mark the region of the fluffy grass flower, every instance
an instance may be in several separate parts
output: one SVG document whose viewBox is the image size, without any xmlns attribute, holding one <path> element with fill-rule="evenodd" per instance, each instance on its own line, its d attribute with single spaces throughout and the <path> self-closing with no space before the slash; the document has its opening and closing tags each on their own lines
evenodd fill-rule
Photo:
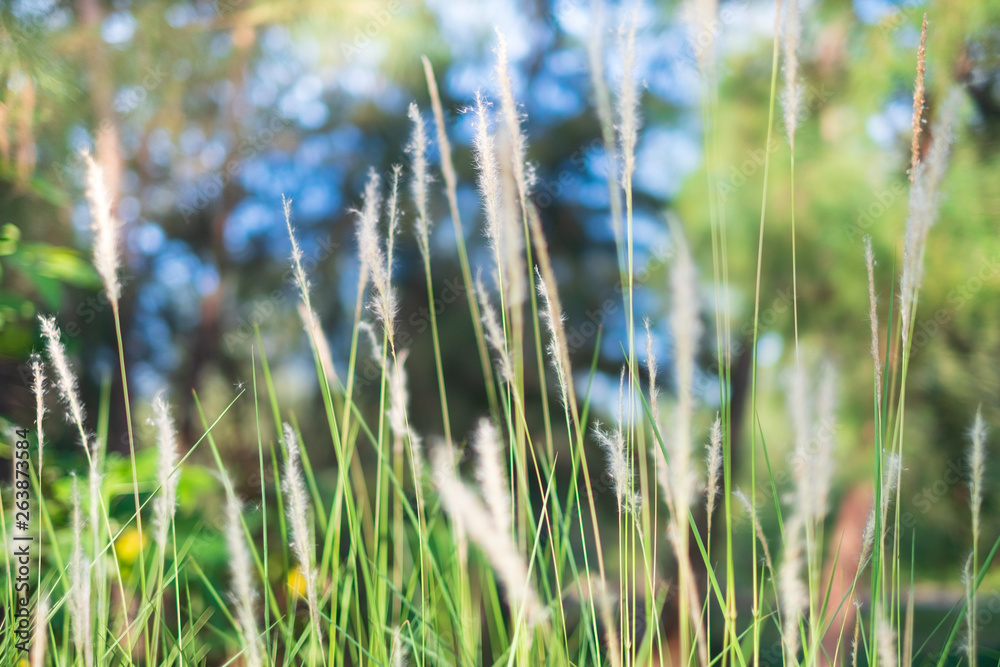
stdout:
<svg viewBox="0 0 1000 667">
<path fill-rule="evenodd" d="M 944 178 L 953 137 L 953 125 L 958 112 L 960 93 L 956 90 L 952 90 L 942 105 L 939 117 L 931 133 L 933 140 L 926 157 L 919 162 L 913 172 L 913 182 L 910 190 L 908 215 L 904 243 L 903 270 L 900 285 L 900 310 L 904 351 L 909 349 L 908 343 L 919 291 L 922 283 L 924 258 L 929 231 L 936 219 L 941 197 L 940 190 Z"/>
<path fill-rule="evenodd" d="M 370 279 L 374 289 L 374 295 L 369 305 L 377 321 L 383 328 L 391 340 L 393 339 L 394 321 L 398 306 L 397 299 L 391 283 L 390 269 L 378 227 L 379 223 L 381 199 L 378 173 L 371 170 L 365 188 L 362 208 L 357 211 L 357 233 L 360 257 L 362 264 L 362 282 Z"/>
<path fill-rule="evenodd" d="M 231 581 L 230 597 L 235 607 L 235 619 L 242 637 L 244 661 L 247 667 L 261 667 L 263 663 L 263 656 L 266 652 L 262 644 L 257 626 L 255 609 L 258 596 L 253 583 L 252 574 L 254 570 L 251 557 L 245 540 L 242 522 L 242 506 L 234 491 L 231 481 L 226 477 L 224 483 L 227 497 L 225 515 L 225 537 L 229 560 L 229 566 Z"/>
<path fill-rule="evenodd" d="M 486 506 L 490 512 L 498 530 L 511 532 L 511 497 L 504 459 L 500 433 L 490 420 L 484 418 L 479 421 L 473 437 L 473 447 L 477 456 L 475 475 L 480 487 Z"/>
<path fill-rule="evenodd" d="M 411 192 L 417 215 L 415 223 L 419 248 L 426 262 L 430 254 L 429 243 L 430 223 L 428 215 L 428 188 L 430 180 L 426 155 L 427 151 L 428 141 L 425 124 L 416 103 L 411 103 L 407 114 L 413 124 L 413 128 L 410 141 L 407 148 L 411 158 L 411 168 L 413 172 L 413 177 L 411 183 Z"/>
<path fill-rule="evenodd" d="M 457 476 L 454 469 L 454 456 L 449 445 L 443 444 L 434 451 L 433 464 L 434 472 L 433 477 L 444 508 L 486 555 L 505 590 L 515 616 L 524 620 L 529 627 L 543 620 L 544 611 L 530 580 L 527 566 L 509 532 L 499 529 L 492 514 L 478 497 Z"/>
<path fill-rule="evenodd" d="M 85 412 L 78 393 L 78 384 L 76 376 L 69 363 L 64 346 L 61 341 L 60 331 L 53 317 L 40 316 L 39 320 L 43 337 L 46 341 L 46 347 L 50 361 L 56 373 L 57 387 L 60 398 L 68 409 L 67 418 L 77 426 L 82 443 L 86 448 L 86 440 L 84 423 L 85 419 Z"/>
<path fill-rule="evenodd" d="M 715 501 L 719 491 L 719 485 L 722 469 L 722 431 L 721 418 L 718 414 L 712 426 L 710 432 L 709 442 L 706 446 L 707 453 L 706 458 L 707 473 L 706 498 L 707 505 L 706 510 L 708 532 L 711 533 L 712 518 L 715 507 Z"/>
<path fill-rule="evenodd" d="M 514 366 L 507 348 L 506 339 L 496 311 L 490 301 L 480 273 L 475 280 L 475 289 L 480 308 L 485 339 L 497 356 L 497 366 L 503 380 L 509 384 L 513 385 L 515 381 Z"/>
<path fill-rule="evenodd" d="M 152 424 L 157 432 L 159 494 L 154 503 L 154 541 L 162 550 L 166 549 L 168 535 L 174 516 L 177 500 L 177 486 L 179 481 L 177 435 L 173 420 L 170 414 L 170 405 L 161 392 L 154 398 L 152 406 L 153 410 Z"/>
<path fill-rule="evenodd" d="M 89 203 L 91 218 L 91 228 L 94 234 L 93 251 L 93 259 L 94 265 L 103 283 L 107 297 L 116 309 L 121 292 L 121 286 L 118 276 L 119 261 L 118 250 L 120 224 L 112 212 L 112 197 L 107 188 L 104 171 L 88 152 L 84 152 L 83 157 L 86 167 L 86 195 Z"/>
<path fill-rule="evenodd" d="M 42 472 L 44 445 L 45 441 L 44 436 L 45 397 L 46 383 L 44 364 L 40 355 L 33 353 L 29 360 L 32 379 L 32 391 L 35 397 L 36 409 L 36 420 L 38 475 L 40 480 Z"/>
<path fill-rule="evenodd" d="M 72 641 L 77 654 L 81 656 L 86 667 L 93 667 L 94 661 L 92 620 L 91 611 L 91 566 L 83 546 L 83 516 L 81 506 L 81 496 L 77 479 L 74 473 L 73 477 L 72 498 L 73 507 L 72 514 L 73 546 L 69 564 L 69 588 L 67 606 L 70 616 Z"/>
<path fill-rule="evenodd" d="M 801 26 L 800 9 L 798 5 L 799 0 L 786 0 L 785 22 L 783 31 L 784 71 L 785 86 L 782 100 L 784 108 L 784 120 L 788 144 L 794 148 L 794 144 L 801 104 L 801 84 L 798 78 L 798 50 L 801 38 Z"/>
<path fill-rule="evenodd" d="M 519 203 L 524 207 L 533 179 L 533 175 L 525 162 L 526 150 L 526 140 L 521 127 L 521 116 L 514 98 L 508 60 L 508 51 L 505 37 L 501 31 L 496 29 L 497 38 L 495 76 L 499 91 L 501 105 L 501 113 L 511 145 L 511 161 Z"/>
<path fill-rule="evenodd" d="M 287 452 L 284 474 L 284 492 L 287 499 L 286 512 L 291 530 L 291 546 L 305 580 L 305 594 L 315 641 L 318 643 L 322 641 L 318 602 L 317 575 L 313 562 L 313 540 L 309 527 L 311 519 L 311 505 L 302 474 L 299 446 L 295 431 L 290 424 L 285 423 L 283 431 Z"/>
</svg>

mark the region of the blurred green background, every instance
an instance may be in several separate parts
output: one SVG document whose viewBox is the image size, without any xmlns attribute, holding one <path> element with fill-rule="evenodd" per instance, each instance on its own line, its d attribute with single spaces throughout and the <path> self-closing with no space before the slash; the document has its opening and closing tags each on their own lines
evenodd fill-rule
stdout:
<svg viewBox="0 0 1000 667">
<path fill-rule="evenodd" d="M 140 444 L 151 445 L 147 401 L 162 388 L 175 404 L 183 443 L 189 447 L 203 431 L 190 391 L 196 389 L 211 420 L 250 378 L 254 325 L 259 326 L 283 407 L 296 411 L 317 470 L 333 462 L 317 415 L 321 402 L 287 271 L 288 246 L 279 199 L 289 195 L 319 311 L 338 369 L 346 369 L 358 272 L 352 215 L 369 165 L 384 173 L 404 157 L 410 100 L 430 109 L 419 56 L 429 56 L 441 85 L 460 178 L 459 199 L 474 268 L 489 258 L 481 228 L 470 148 L 471 122 L 462 112 L 479 88 L 491 93 L 494 25 L 507 34 L 538 182 L 534 190 L 553 252 L 576 369 L 598 360 L 592 391 L 599 415 L 614 403 L 625 331 L 621 310 L 604 306 L 619 299 L 615 248 L 607 211 L 606 167 L 585 58 L 591 14 L 587 0 L 509 3 L 426 1 L 318 2 L 26 0 L 3 3 L 0 23 L 0 413 L 13 424 L 31 425 L 34 407 L 24 374 L 27 356 L 40 348 L 36 314 L 55 313 L 79 372 L 92 417 L 107 414 L 110 451 L 126 451 L 112 318 L 89 263 L 89 216 L 83 199 L 80 148 L 90 147 L 106 167 L 123 227 L 123 324 Z M 806 91 L 797 141 L 795 185 L 801 333 L 808 359 L 833 359 L 839 371 L 838 478 L 841 490 L 870 477 L 873 423 L 868 308 L 862 237 L 871 234 L 876 251 L 883 341 L 907 208 L 912 90 L 921 17 L 929 14 L 926 116 L 932 119 L 949 86 L 962 87 L 962 113 L 938 223 L 932 230 L 907 397 L 907 465 L 901 498 L 917 529 L 919 580 L 953 589 L 971 543 L 965 486 L 946 471 L 963 464 L 967 430 L 980 403 L 988 424 L 1000 425 L 1000 4 L 996 0 L 804 2 L 801 72 Z M 731 396 L 745 402 L 765 149 L 772 155 L 762 283 L 761 425 L 777 458 L 788 449 L 785 398 L 792 326 L 789 153 L 779 122 L 770 148 L 766 144 L 774 5 L 753 0 L 720 3 L 717 123 L 721 193 L 729 239 L 730 304 L 737 370 Z M 701 101 L 704 92 L 679 3 L 640 2 L 637 53 L 643 96 L 636 183 L 637 310 L 652 320 L 660 361 L 670 373 L 668 219 L 680 221 L 693 246 L 706 305 L 699 395 L 706 424 L 717 408 L 712 272 Z M 487 405 L 447 207 L 434 184 L 434 277 L 453 430 L 464 435 Z M 394 278 L 401 292 L 400 333 L 409 341 L 414 427 L 428 436 L 441 433 L 423 272 L 406 216 Z M 255 487 L 256 448 L 253 402 L 241 399 L 216 429 L 216 437 L 243 490 Z M 184 472 L 179 522 L 210 522 L 220 490 L 211 475 L 190 465 Z M 65 498 L 65 472 L 85 466 L 69 429 L 52 419 L 44 485 Z M 995 484 L 989 484 L 984 509 L 989 542 L 999 529 Z M 375 411 L 378 387 L 361 381 L 360 402 Z M 620 61 L 611 38 L 606 60 L 611 79 L 620 76 Z M 610 6 L 609 37 L 631 3 Z M 737 454 L 737 475 L 746 476 L 746 457 Z M 996 596 L 995 576 L 984 584 L 984 594 Z"/>
</svg>

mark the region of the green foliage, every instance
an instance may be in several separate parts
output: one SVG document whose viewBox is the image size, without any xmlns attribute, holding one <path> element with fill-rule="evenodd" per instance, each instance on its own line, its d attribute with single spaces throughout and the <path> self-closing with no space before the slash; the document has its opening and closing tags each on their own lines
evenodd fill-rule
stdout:
<svg viewBox="0 0 1000 667">
<path fill-rule="evenodd" d="M 501 79 L 496 124 L 482 130 L 501 150 L 455 157 L 478 166 L 483 203 L 504 222 L 490 231 L 486 274 L 495 276 L 496 292 L 456 302 L 477 327 L 441 327 L 435 309 L 434 263 L 446 253 L 458 259 L 465 291 L 470 293 L 471 257 L 463 242 L 452 250 L 432 246 L 421 259 L 429 308 L 421 347 L 407 347 L 392 324 L 389 309 L 373 316 L 372 300 L 389 300 L 396 245 L 397 203 L 408 214 L 403 188 L 385 211 L 371 189 L 361 207 L 370 211 L 372 239 L 361 234 L 360 277 L 345 365 L 332 356 L 310 297 L 328 286 L 299 266 L 302 259 L 292 219 L 288 221 L 296 288 L 312 367 L 272 365 L 300 323 L 287 308 L 285 321 L 250 326 L 238 384 L 206 376 L 191 398 L 190 410 L 170 413 L 191 447 L 176 454 L 172 424 L 142 427 L 146 406 L 137 406 L 133 418 L 127 379 L 138 370 L 130 364 L 117 301 L 95 315 L 115 325 L 116 379 L 105 378 L 93 435 L 82 421 L 60 431 L 51 415 L 34 425 L 8 423 L 0 456 L 14 463 L 14 490 L 0 494 L 0 532 L 6 545 L 16 529 L 18 493 L 30 485 L 31 537 L 30 606 L 47 598 L 51 614 L 39 624 L 43 665 L 945 665 L 963 640 L 974 667 L 991 626 L 979 626 L 977 594 L 1000 546 L 994 522 L 979 516 L 981 464 L 965 465 L 966 442 L 936 448 L 945 434 L 966 430 L 984 386 L 996 385 L 998 247 L 989 221 L 992 200 L 978 196 L 997 187 L 996 155 L 978 152 L 973 134 L 986 130 L 962 122 L 931 241 L 917 246 L 926 270 L 918 309 L 903 320 L 899 274 L 913 269 L 914 255 L 901 252 L 920 199 L 910 199 L 908 141 L 887 152 L 865 140 L 860 119 L 909 89 L 913 56 L 874 29 L 849 42 L 836 16 L 826 21 L 829 40 L 856 50 L 845 65 L 813 74 L 794 151 L 784 141 L 777 114 L 779 67 L 767 71 L 757 56 L 735 59 L 727 76 L 702 68 L 705 161 L 673 204 L 670 263 L 648 278 L 670 284 L 672 401 L 658 399 L 657 365 L 640 351 L 645 305 L 633 293 L 641 267 L 635 257 L 629 142 L 604 147 L 621 159 L 626 178 L 609 183 L 624 210 L 612 211 L 626 329 L 617 408 L 599 373 L 601 336 L 590 365 L 573 364 L 542 215 L 519 181 L 517 107 Z M 0 227 L 0 353 L 22 356 L 33 345 L 35 312 L 64 310 L 66 289 L 101 289 L 97 275 L 79 252 L 23 239 L 14 224 Z M 718 382 L 718 446 L 724 460 L 715 521 L 705 526 L 700 463 L 714 410 L 696 408 L 694 361 L 702 360 Z M 956 582 L 965 558 L 949 546 L 947 571 L 937 535 L 922 524 L 949 524 L 951 542 L 972 548 L 964 587 L 946 613 L 929 618 L 912 604 L 920 565 Z M 870 529 L 842 528 L 830 510 L 850 492 L 831 488 L 834 466 L 871 481 Z M 458 414 L 465 388 L 445 369 L 459 351 L 476 347 L 489 402 L 485 414 Z M 963 38 L 955 26 L 989 19 L 996 9 L 965 3 L 932 35 L 931 51 L 955 53 Z M 870 235 L 877 258 L 875 344 L 883 366 L 869 360 L 864 236 Z M 57 342 L 47 340 L 50 398 L 38 397 L 43 408 L 77 390 L 60 369 Z M 812 383 L 808 373 L 818 359 L 834 359 L 842 369 L 844 403 L 834 413 L 832 384 Z M 6 665 L 28 656 L 9 612 L 0 651 Z M 1 577 L 9 611 L 15 601 L 16 555 L 6 551 Z M 237 15 L 252 26 L 276 21 L 279 5 L 265 3 Z M 33 45 L 0 57 L 0 73 L 43 57 Z M 953 504 L 953 488 L 971 489 L 975 533 Z M 633 121 L 627 103 L 602 122 L 605 138 Z M 762 336 L 779 336 L 785 353 L 765 364 L 758 359 Z M 424 34 L 412 25 L 392 24 L 386 39 L 413 44 Z M 139 20 L 139 35 L 164 49 L 168 37 Z M 165 543 L 156 543 L 153 516 L 167 516 Z M 424 438 L 414 426 L 418 418 L 445 439 Z M 473 355 L 458 361 L 478 378 L 480 366 Z M 747 487 L 749 512 L 737 504 L 736 487 Z M 420 71 L 414 63 L 393 65 L 404 77 Z M 175 483 L 177 507 L 159 504 Z M 943 99 L 943 81 L 928 86 L 934 101 Z M 302 400 L 304 386 L 319 388 L 317 401 Z M 455 183 L 442 173 L 447 195 L 457 199 Z M 465 429 L 482 416 L 494 429 Z M 947 69 L 928 59 L 929 78 Z M 894 18 L 915 24 L 910 7 Z"/>
</svg>

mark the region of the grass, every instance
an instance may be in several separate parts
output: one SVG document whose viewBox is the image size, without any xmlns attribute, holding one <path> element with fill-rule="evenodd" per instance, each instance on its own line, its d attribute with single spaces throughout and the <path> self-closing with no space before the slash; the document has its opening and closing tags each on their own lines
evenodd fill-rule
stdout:
<svg viewBox="0 0 1000 667">
<path fill-rule="evenodd" d="M 492 256 L 492 292 L 472 270 L 461 232 L 456 243 L 490 410 L 473 434 L 452 434 L 442 347 L 433 305 L 428 132 L 420 108 L 411 107 L 410 171 L 394 168 L 384 202 L 379 175 L 371 173 L 357 217 L 361 269 L 348 367 L 337 372 L 315 313 L 288 202 L 284 206 L 302 317 L 321 395 L 328 441 L 303 441 L 300 417 L 281 404 L 260 330 L 248 360 L 252 378 L 218 414 L 209 415 L 194 394 L 203 434 L 180 459 L 169 404 L 156 403 L 157 450 L 138 449 L 125 389 L 129 449 L 126 470 L 112 470 L 106 450 L 109 391 L 99 409 L 98 437 L 90 435 L 55 320 L 43 319 L 49 365 L 34 363 L 39 414 L 34 434 L 18 430 L 11 451 L 18 470 L 15 493 L 31 488 L 41 566 L 31 588 L 32 620 L 22 636 L 9 613 L 0 650 L 5 664 L 58 665 L 210 664 L 551 665 L 823 665 L 848 662 L 891 667 L 934 661 L 913 638 L 913 552 L 902 539 L 900 483 L 906 461 L 906 384 L 923 263 L 957 107 L 941 110 L 927 155 L 914 153 L 910 210 L 899 282 L 891 285 L 886 341 L 881 341 L 870 253 L 875 494 L 861 553 L 847 554 L 828 535 L 835 387 L 827 375 L 817 384 L 798 337 L 798 291 L 794 289 L 795 353 L 789 411 L 793 434 L 793 501 L 780 498 L 766 434 L 757 412 L 757 344 L 771 152 L 766 150 L 754 297 L 749 496 L 738 491 L 732 461 L 734 420 L 727 391 L 732 371 L 727 224 L 722 200 L 710 196 L 714 314 L 700 303 L 696 264 L 679 225 L 670 228 L 675 253 L 671 274 L 674 402 L 661 401 L 651 350 L 644 378 L 637 346 L 632 181 L 639 120 L 633 19 L 620 45 L 624 77 L 614 93 L 604 80 L 599 29 L 590 45 L 597 113 L 616 178 L 608 184 L 627 323 L 617 415 L 611 425 L 598 426 L 590 393 L 595 371 L 573 371 L 556 280 L 539 212 L 533 207 L 525 155 L 529 153 L 500 35 L 495 76 L 500 93 L 496 114 L 484 98 L 477 98 L 475 147 L 479 188 Z M 411 427 L 405 350 L 396 347 L 393 257 L 402 211 L 413 208 L 426 283 L 436 375 L 418 384 L 438 388 L 443 439 L 429 443 Z M 967 566 L 965 599 L 938 626 L 946 644 L 935 661 L 942 666 L 959 640 L 976 666 L 976 592 L 1000 544 L 979 533 L 987 429 L 977 415 L 970 446 L 972 551 Z M 89 463 L 86 484 L 74 478 L 72 497 L 46 497 L 41 488 L 48 369 Z M 88 193 L 98 240 L 94 259 L 112 304 L 122 385 L 128 378 L 118 311 L 117 229 L 99 168 L 91 160 Z M 710 433 L 702 433 L 692 384 L 703 318 L 714 321 L 721 407 L 711 438 L 709 497 L 698 491 L 706 472 L 696 462 Z M 237 402 L 252 401 L 259 485 L 241 502 L 215 433 Z M 187 460 L 207 446 L 225 508 L 217 525 L 209 508 L 192 529 L 178 530 L 174 499 L 179 481 L 198 467 Z M 783 25 L 777 4 L 766 142 L 772 143 L 781 52 L 790 90 L 796 86 L 797 12 Z M 699 52 L 709 193 L 718 170 L 716 77 L 709 48 Z M 460 232 L 456 175 L 433 70 L 424 60 L 449 211 Z M 367 340 L 380 370 L 376 410 L 358 394 L 357 368 Z M 532 355 L 541 374 L 543 424 L 529 423 L 525 385 Z M 316 473 L 309 456 L 331 447 L 337 466 L 333 480 Z M 5 543 L 23 495 L 9 494 L 0 514 Z M 913 128 L 919 133 L 923 111 L 923 50 L 921 46 Z M 785 111 L 792 177 L 797 108 Z M 772 512 L 780 541 L 769 545 L 758 516 Z M 848 567 L 850 587 L 835 594 L 831 574 Z M 737 564 L 734 544 L 749 540 L 752 559 Z M 723 517 L 702 527 L 703 504 L 716 507 Z M 603 469 L 610 474 L 612 494 L 594 484 Z M 14 583 L 18 566 L 7 552 L 6 582 Z M 740 505 L 746 505 L 751 530 L 740 528 Z M 619 515 L 616 525 L 602 521 L 608 507 Z M 792 222 L 792 284 L 797 286 Z M 122 486 L 133 495 L 123 511 Z"/>
</svg>

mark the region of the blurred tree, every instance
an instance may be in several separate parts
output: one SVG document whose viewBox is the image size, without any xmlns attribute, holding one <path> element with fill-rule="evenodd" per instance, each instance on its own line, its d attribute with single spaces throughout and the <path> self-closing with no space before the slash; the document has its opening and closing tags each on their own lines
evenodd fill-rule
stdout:
<svg viewBox="0 0 1000 667">
<path fill-rule="evenodd" d="M 33 345 L 36 312 L 56 312 L 83 367 L 85 400 L 96 405 L 99 382 L 116 355 L 93 275 L 84 265 L 89 245 L 88 215 L 82 201 L 78 150 L 93 149 L 111 176 L 123 229 L 126 353 L 139 395 L 171 387 L 187 443 L 200 431 L 188 393 L 198 387 L 209 404 L 223 404 L 232 381 L 247 377 L 254 325 L 259 325 L 288 408 L 317 405 L 286 267 L 289 249 L 280 215 L 280 195 L 290 195 L 322 318 L 337 364 L 346 360 L 357 273 L 351 212 L 370 165 L 383 173 L 405 157 L 407 103 L 428 107 L 419 56 L 426 52 L 437 68 L 455 146 L 463 219 L 474 262 L 484 261 L 467 120 L 460 112 L 479 87 L 490 93 L 494 23 L 507 32 L 516 66 L 516 92 L 528 117 L 529 157 L 538 168 L 535 189 L 561 282 L 575 367 L 588 368 L 602 326 L 594 409 L 614 392 L 624 330 L 614 246 L 607 214 L 607 166 L 592 108 L 584 46 L 589 34 L 588 2 L 573 0 L 523 4 L 367 2 L 53 0 L 5 4 L 0 14 L 0 193 L 5 215 L 0 250 L 0 382 L 5 387 L 0 412 L 26 412 L 28 396 L 17 371 Z M 801 64 L 806 92 L 796 156 L 796 204 L 801 332 L 809 356 L 831 355 L 843 368 L 842 438 L 848 475 L 870 437 L 871 373 L 860 357 L 868 346 L 867 306 L 861 237 L 872 235 L 878 257 L 883 334 L 907 203 L 910 100 L 920 19 L 928 11 L 928 118 L 950 83 L 962 85 L 968 100 L 930 253 L 918 324 L 926 334 L 911 371 L 913 474 L 903 493 L 914 497 L 933 486 L 942 465 L 957 458 L 975 405 L 982 401 L 989 422 L 1000 422 L 996 374 L 999 336 L 996 215 L 1000 192 L 997 135 L 1000 118 L 997 1 L 897 3 L 860 0 L 808 6 Z M 677 7 L 642 3 L 638 64 L 645 83 L 636 198 L 636 249 L 642 273 L 636 303 L 652 319 L 660 356 L 669 365 L 666 276 L 671 254 L 665 217 L 676 217 L 694 245 L 706 299 L 706 318 L 713 318 L 708 201 L 716 196 L 727 225 L 734 345 L 748 346 L 765 155 L 770 157 L 762 285 L 765 343 L 761 414 L 765 428 L 784 428 L 780 369 L 789 356 L 791 288 L 789 154 L 779 123 L 770 146 L 766 142 L 773 4 L 731 0 L 719 6 L 719 97 L 713 126 L 704 125 L 695 55 Z M 465 433 L 485 405 L 465 299 L 449 296 L 462 288 L 443 197 L 433 200 L 435 280 L 456 433 Z M 439 432 L 424 279 L 407 224 L 394 274 L 402 291 L 401 327 L 411 341 L 415 426 L 424 433 Z M 951 488 L 927 510 L 926 530 L 959 531 L 947 518 L 962 510 L 962 489 Z M 704 340 L 703 399 L 710 413 L 719 394 L 711 367 L 715 343 Z M 613 79 L 620 76 L 620 55 L 612 39 L 605 57 Z M 713 156 L 719 190 L 706 191 L 706 151 Z M 231 447 L 237 453 L 252 433 L 233 427 Z M 251 423 L 252 406 L 242 401 L 234 410 L 241 423 Z M 125 433 L 115 397 L 110 433 Z M 361 385 L 362 396 L 375 402 L 375 388 Z M 930 564 L 945 553 L 920 554 Z"/>
</svg>

